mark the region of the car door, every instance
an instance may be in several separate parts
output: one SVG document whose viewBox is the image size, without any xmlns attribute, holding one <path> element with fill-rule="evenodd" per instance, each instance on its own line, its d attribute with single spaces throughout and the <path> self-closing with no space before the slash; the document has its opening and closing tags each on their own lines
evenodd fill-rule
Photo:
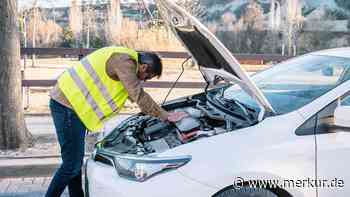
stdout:
<svg viewBox="0 0 350 197">
<path fill-rule="evenodd" d="M 346 105 L 350 106 L 350 96 L 343 96 L 332 103 L 319 112 L 315 117 L 316 123 L 315 129 L 316 139 L 315 144 L 317 155 L 316 160 L 318 185 L 318 197 L 348 197 L 350 194 L 350 172 L 350 128 L 337 127 L 334 123 L 334 112 L 337 106 L 342 105 Z"/>
</svg>

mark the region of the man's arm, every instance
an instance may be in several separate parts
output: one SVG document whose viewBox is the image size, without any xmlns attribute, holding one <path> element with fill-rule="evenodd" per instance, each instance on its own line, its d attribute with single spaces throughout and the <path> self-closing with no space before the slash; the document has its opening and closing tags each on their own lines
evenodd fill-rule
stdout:
<svg viewBox="0 0 350 197">
<path fill-rule="evenodd" d="M 161 108 L 152 98 L 149 94 L 145 92 L 141 85 L 141 81 L 137 78 L 135 62 L 127 55 L 113 54 L 107 63 L 107 66 L 112 69 L 115 74 L 123 84 L 129 95 L 129 99 L 133 102 L 137 103 L 143 113 L 153 116 L 158 117 L 163 120 L 167 120 L 168 116 L 168 112 Z"/>
</svg>

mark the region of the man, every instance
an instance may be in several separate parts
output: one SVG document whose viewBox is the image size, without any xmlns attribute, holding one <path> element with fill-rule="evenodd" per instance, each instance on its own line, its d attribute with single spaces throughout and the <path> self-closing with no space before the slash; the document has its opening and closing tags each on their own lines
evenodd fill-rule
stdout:
<svg viewBox="0 0 350 197">
<path fill-rule="evenodd" d="M 132 102 L 136 102 L 143 113 L 157 117 L 164 121 L 176 122 L 182 119 L 186 115 L 179 113 L 169 113 L 162 109 L 141 87 L 141 81 L 145 81 L 156 77 L 160 77 L 162 73 L 162 63 L 159 57 L 153 53 L 139 53 L 131 49 L 120 47 L 107 47 L 98 50 L 87 56 L 67 70 L 60 76 L 56 85 L 50 93 L 50 108 L 54 122 L 58 139 L 61 149 L 62 160 L 63 162 L 53 178 L 46 194 L 47 197 L 53 197 L 60 196 L 67 186 L 71 197 L 77 197 L 84 196 L 82 188 L 81 168 L 83 163 L 84 153 L 84 141 L 86 129 L 93 131 L 101 130 L 103 126 L 103 121 L 117 114 L 124 105 L 125 101 L 129 98 Z"/>
</svg>

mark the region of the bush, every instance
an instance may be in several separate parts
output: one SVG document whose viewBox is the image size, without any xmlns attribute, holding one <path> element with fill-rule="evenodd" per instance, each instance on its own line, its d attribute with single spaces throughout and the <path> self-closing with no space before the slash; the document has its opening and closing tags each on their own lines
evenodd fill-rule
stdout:
<svg viewBox="0 0 350 197">
<path fill-rule="evenodd" d="M 91 48 L 101 48 L 105 46 L 106 46 L 106 41 L 105 41 L 102 39 L 98 37 L 95 37 L 95 38 L 91 40 L 90 45 Z"/>
<path fill-rule="evenodd" d="M 72 48 L 75 46 L 75 41 L 73 32 L 68 28 L 65 28 L 63 31 L 63 37 L 62 41 L 63 40 L 61 44 L 61 47 Z"/>
</svg>

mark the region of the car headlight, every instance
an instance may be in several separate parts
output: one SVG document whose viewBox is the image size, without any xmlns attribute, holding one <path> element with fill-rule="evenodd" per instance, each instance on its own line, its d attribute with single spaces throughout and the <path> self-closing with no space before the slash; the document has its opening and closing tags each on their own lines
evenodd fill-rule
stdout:
<svg viewBox="0 0 350 197">
<path fill-rule="evenodd" d="M 157 157 L 155 156 L 141 157 L 126 155 L 119 155 L 115 154 L 107 153 L 108 156 L 113 158 L 113 163 L 119 175 L 126 178 L 136 181 L 142 182 L 155 175 L 164 171 L 178 168 L 184 165 L 190 161 L 193 157 L 186 155 L 187 156 L 167 157 Z M 101 154 L 106 154 L 105 152 Z"/>
</svg>

